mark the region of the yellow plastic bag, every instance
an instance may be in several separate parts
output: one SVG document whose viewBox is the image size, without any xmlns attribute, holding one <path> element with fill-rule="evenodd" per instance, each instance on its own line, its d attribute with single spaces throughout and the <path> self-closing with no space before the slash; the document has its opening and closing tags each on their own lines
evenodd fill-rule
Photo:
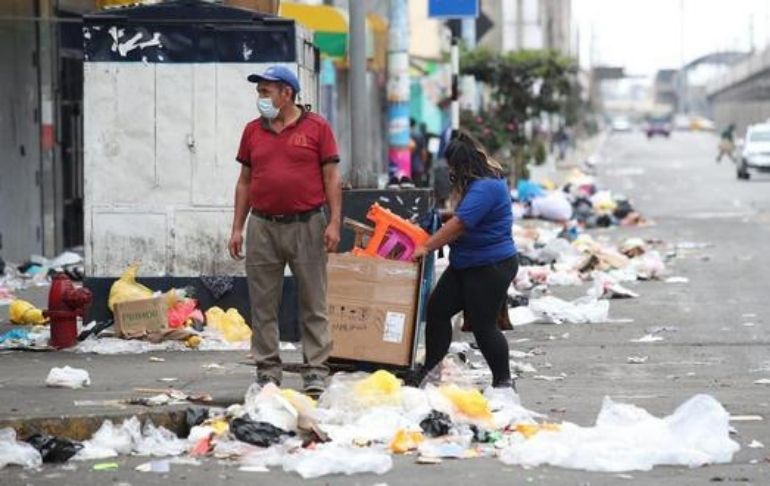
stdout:
<svg viewBox="0 0 770 486">
<path fill-rule="evenodd" d="M 401 429 L 397 431 L 397 432 L 391 441 L 389 447 L 392 452 L 398 454 L 403 454 L 417 448 L 421 442 L 422 443 L 424 439 L 422 432 L 414 432 Z"/>
<path fill-rule="evenodd" d="M 521 423 L 515 425 L 515 431 L 523 435 L 527 439 L 531 438 L 538 433 L 542 431 L 551 431 L 558 432 L 562 429 L 559 424 L 552 423 L 532 424 Z"/>
<path fill-rule="evenodd" d="M 17 299 L 12 301 L 9 307 L 9 318 L 12 324 L 27 325 L 40 325 L 45 324 L 49 321 L 43 316 L 42 311 L 30 303 L 21 299 Z"/>
<path fill-rule="evenodd" d="M 219 331 L 227 342 L 239 342 L 251 339 L 251 329 L 246 323 L 244 319 L 235 308 L 231 308 L 226 312 L 219 307 L 215 306 L 206 311 L 205 315 L 207 325 Z"/>
<path fill-rule="evenodd" d="M 379 370 L 368 377 L 355 384 L 354 392 L 359 403 L 364 406 L 385 405 L 399 405 L 401 402 L 401 381 L 391 373 L 383 370 Z"/>
<path fill-rule="evenodd" d="M 132 264 L 128 268 L 117 281 L 115 281 L 111 287 L 108 302 L 108 306 L 110 311 L 114 312 L 114 306 L 118 303 L 146 299 L 153 298 L 153 291 L 145 286 L 136 282 L 136 277 L 138 269 L 138 264 Z"/>
<path fill-rule="evenodd" d="M 493 417 L 487 399 L 477 389 L 462 389 L 455 385 L 448 386 L 442 386 L 439 390 L 453 405 L 459 412 L 472 419 L 489 420 Z"/>
</svg>

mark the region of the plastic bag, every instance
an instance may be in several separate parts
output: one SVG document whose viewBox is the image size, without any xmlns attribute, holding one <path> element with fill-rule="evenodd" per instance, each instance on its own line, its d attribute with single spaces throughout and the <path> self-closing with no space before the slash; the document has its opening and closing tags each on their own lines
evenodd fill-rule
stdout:
<svg viewBox="0 0 770 486">
<path fill-rule="evenodd" d="M 729 437 L 729 415 L 717 400 L 710 396 L 701 394 L 693 397 L 682 405 L 670 416 L 660 419 L 633 405 L 617 403 L 606 397 L 594 427 L 582 427 L 566 422 L 561 425 L 560 431 L 542 430 L 528 440 L 514 442 L 500 453 L 500 458 L 505 464 L 535 467 L 544 464 L 567 468 L 594 471 L 616 472 L 651 469 L 657 465 L 679 465 L 691 467 L 698 467 L 706 464 L 730 462 L 734 454 L 741 447 Z"/>
<path fill-rule="evenodd" d="M 41 434 L 35 434 L 26 439 L 26 442 L 38 450 L 44 463 L 64 463 L 77 454 L 84 447 L 80 443 L 71 441 L 65 438 L 54 437 Z"/>
<path fill-rule="evenodd" d="M 13 324 L 24 325 L 40 325 L 48 323 L 48 319 L 44 317 L 42 311 L 27 301 L 19 299 L 14 299 L 9 306 L 9 319 Z"/>
<path fill-rule="evenodd" d="M 114 306 L 118 303 L 153 298 L 153 291 L 145 286 L 136 282 L 136 278 L 139 264 L 132 264 L 127 269 L 121 276 L 121 277 L 112 284 L 108 300 L 108 306 L 110 311 L 114 312 Z"/>
<path fill-rule="evenodd" d="M 50 387 L 58 387 L 76 389 L 91 385 L 89 373 L 85 370 L 73 368 L 69 366 L 66 366 L 62 368 L 55 367 L 51 369 L 46 380 L 46 385 Z"/>
<path fill-rule="evenodd" d="M 220 308 L 215 306 L 206 311 L 205 316 L 207 325 L 219 331 L 226 342 L 237 342 L 249 340 L 251 337 L 251 330 L 243 318 L 235 308 L 231 308 L 226 312 Z"/>
<path fill-rule="evenodd" d="M 13 428 L 0 429 L 0 470 L 9 464 L 19 465 L 25 468 L 36 468 L 42 466 L 42 458 L 38 450 L 29 444 L 22 442 L 16 441 L 16 434 Z"/>
<path fill-rule="evenodd" d="M 204 407 L 188 407 L 185 411 L 185 421 L 187 428 L 187 435 L 189 436 L 190 431 L 196 426 L 200 425 L 209 418 L 209 409 Z"/>
<path fill-rule="evenodd" d="M 393 460 L 389 454 L 369 449 L 358 449 L 336 445 L 323 445 L 313 451 L 303 450 L 296 454 L 286 456 L 283 461 L 283 467 L 285 472 L 295 472 L 305 479 L 311 479 L 333 474 L 344 474 L 349 475 L 363 473 L 372 473 L 380 475 L 389 471 L 393 466 Z"/>
<path fill-rule="evenodd" d="M 253 384 L 247 391 L 244 403 L 245 410 L 247 411 L 249 418 L 256 422 L 265 422 L 279 429 L 287 431 L 296 431 L 298 428 L 298 423 L 300 414 L 293 404 L 282 395 L 282 391 L 273 384 L 269 384 L 262 388 L 257 384 Z"/>
<path fill-rule="evenodd" d="M 551 296 L 544 297 L 530 300 L 529 307 L 538 318 L 538 322 L 562 324 L 564 322 L 576 324 L 607 322 L 609 311 L 609 302 L 606 300 L 598 300 L 589 297 L 580 299 L 570 302 Z"/>
<path fill-rule="evenodd" d="M 143 427 L 141 439 L 134 445 L 134 452 L 138 455 L 143 455 L 160 457 L 180 455 L 186 451 L 188 446 L 187 441 L 180 439 L 171 431 L 163 427 L 156 427 L 151 421 L 147 421 Z"/>
<path fill-rule="evenodd" d="M 394 453 L 399 454 L 403 454 L 417 448 L 424 439 L 422 432 L 410 431 L 401 429 L 403 430 L 398 430 L 392 439 L 389 445 L 389 449 Z"/>
<path fill-rule="evenodd" d="M 111 420 L 105 420 L 102 425 L 94 434 L 92 438 L 83 442 L 83 447 L 73 459 L 76 460 L 99 460 L 117 456 L 121 454 L 130 454 L 133 450 L 135 445 L 141 438 L 141 425 L 137 417 L 133 417 L 125 421 L 119 427 L 114 425 Z"/>
<path fill-rule="evenodd" d="M 189 319 L 197 320 L 201 322 L 205 319 L 202 313 L 197 307 L 198 303 L 196 299 L 187 299 L 176 302 L 173 306 L 169 307 L 166 314 L 167 316 L 168 326 L 173 329 L 184 327 Z"/>
<path fill-rule="evenodd" d="M 420 427 L 427 436 L 432 437 L 439 437 L 447 435 L 452 427 L 452 423 L 450 417 L 446 414 L 432 409 L 431 413 L 420 422 Z"/>
<path fill-rule="evenodd" d="M 238 440 L 261 447 L 268 447 L 272 445 L 280 443 L 284 438 L 294 435 L 293 432 L 288 432 L 265 422 L 255 422 L 251 420 L 242 418 L 236 418 L 231 421 L 230 428 L 233 433 Z"/>
<path fill-rule="evenodd" d="M 357 383 L 354 388 L 355 398 L 362 406 L 385 405 L 399 405 L 401 402 L 401 381 L 391 373 L 383 370 L 379 370 Z"/>
<path fill-rule="evenodd" d="M 492 416 L 487 399 L 477 389 L 462 389 L 455 385 L 448 385 L 439 388 L 440 393 L 449 400 L 458 412 L 471 419 L 490 420 Z"/>
</svg>

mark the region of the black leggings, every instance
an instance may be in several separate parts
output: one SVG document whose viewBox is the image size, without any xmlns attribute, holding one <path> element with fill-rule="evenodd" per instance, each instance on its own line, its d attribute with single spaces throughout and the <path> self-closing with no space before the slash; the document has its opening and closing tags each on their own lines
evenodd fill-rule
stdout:
<svg viewBox="0 0 770 486">
<path fill-rule="evenodd" d="M 447 354 L 452 338 L 451 318 L 464 309 L 466 317 L 472 322 L 474 337 L 493 375 L 493 385 L 510 380 L 509 349 L 507 340 L 498 327 L 497 322 L 498 313 L 506 301 L 507 291 L 518 270 L 518 257 L 515 256 L 495 264 L 459 270 L 449 266 L 439 280 L 429 299 L 427 311 L 426 336 L 426 370 L 430 370 L 440 363 Z"/>
</svg>

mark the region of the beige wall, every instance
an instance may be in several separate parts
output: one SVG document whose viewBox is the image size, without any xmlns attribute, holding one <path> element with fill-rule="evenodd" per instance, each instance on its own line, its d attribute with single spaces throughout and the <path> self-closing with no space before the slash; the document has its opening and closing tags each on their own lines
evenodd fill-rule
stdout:
<svg viewBox="0 0 770 486">
<path fill-rule="evenodd" d="M 410 47 L 409 52 L 410 56 L 426 59 L 440 59 L 442 56 L 442 35 L 443 27 L 441 22 L 428 18 L 428 0 L 409 0 L 410 30 Z"/>
</svg>

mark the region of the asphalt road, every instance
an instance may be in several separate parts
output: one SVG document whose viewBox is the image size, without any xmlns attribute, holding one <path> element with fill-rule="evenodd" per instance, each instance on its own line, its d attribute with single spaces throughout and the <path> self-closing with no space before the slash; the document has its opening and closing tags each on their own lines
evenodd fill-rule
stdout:
<svg viewBox="0 0 770 486">
<path fill-rule="evenodd" d="M 535 380 L 526 375 L 518 384 L 524 406 L 583 425 L 592 425 L 605 395 L 640 406 L 658 416 L 667 415 L 695 393 L 710 393 L 733 415 L 760 415 L 761 421 L 733 422 L 741 448 L 731 464 L 698 468 L 660 467 L 648 472 L 633 472 L 626 476 L 543 467 L 529 470 L 506 466 L 493 459 L 446 462 L 435 466 L 416 465 L 413 457 L 397 458 L 395 469 L 383 476 L 328 477 L 318 481 L 305 481 L 282 472 L 246 473 L 212 460 L 198 467 L 173 465 L 170 474 L 139 473 L 132 469 L 147 458 L 120 458 L 117 472 L 93 472 L 88 463 L 78 463 L 75 472 L 51 465 L 36 473 L 9 467 L 0 472 L 1 484 L 130 484 L 199 485 L 222 484 L 420 484 L 626 484 L 673 485 L 702 484 L 713 481 L 746 484 L 770 484 L 770 450 L 746 447 L 755 438 L 770 447 L 770 387 L 753 382 L 770 376 L 770 284 L 767 279 L 770 266 L 770 175 L 754 176 L 751 181 L 738 181 L 731 163 L 715 164 L 716 138 L 706 134 L 675 133 L 670 139 L 647 140 L 639 133 L 611 135 L 603 148 L 599 174 L 604 185 L 629 196 L 641 211 L 657 223 L 652 227 L 602 230 L 595 233 L 617 241 L 633 236 L 661 239 L 670 243 L 685 242 L 708 243 L 708 247 L 686 251 L 670 265 L 671 274 L 688 278 L 688 283 L 643 282 L 631 286 L 642 295 L 637 299 L 611 302 L 611 318 L 634 321 L 591 325 L 525 326 L 510 334 L 510 340 L 530 339 L 511 346 L 518 350 L 538 346 L 546 353 L 528 360 L 544 375 L 566 374 L 563 381 L 550 382 Z M 6 390 L 13 385 L 13 371 L 36 366 L 46 369 L 55 363 L 53 354 L 29 355 L 0 356 Z M 230 367 L 234 382 L 243 387 L 251 370 L 236 364 L 244 359 L 241 353 L 201 356 L 195 365 L 180 361 L 179 367 L 194 366 L 217 360 Z M 661 342 L 642 344 L 630 342 L 659 327 L 667 327 Z M 556 288 L 555 295 L 565 297 L 581 296 L 585 288 Z M 645 364 L 628 364 L 628 355 L 649 355 Z M 92 368 L 115 358 L 90 357 Z M 205 385 L 206 376 L 190 376 Z M 220 387 L 228 375 L 216 378 Z"/>
</svg>

